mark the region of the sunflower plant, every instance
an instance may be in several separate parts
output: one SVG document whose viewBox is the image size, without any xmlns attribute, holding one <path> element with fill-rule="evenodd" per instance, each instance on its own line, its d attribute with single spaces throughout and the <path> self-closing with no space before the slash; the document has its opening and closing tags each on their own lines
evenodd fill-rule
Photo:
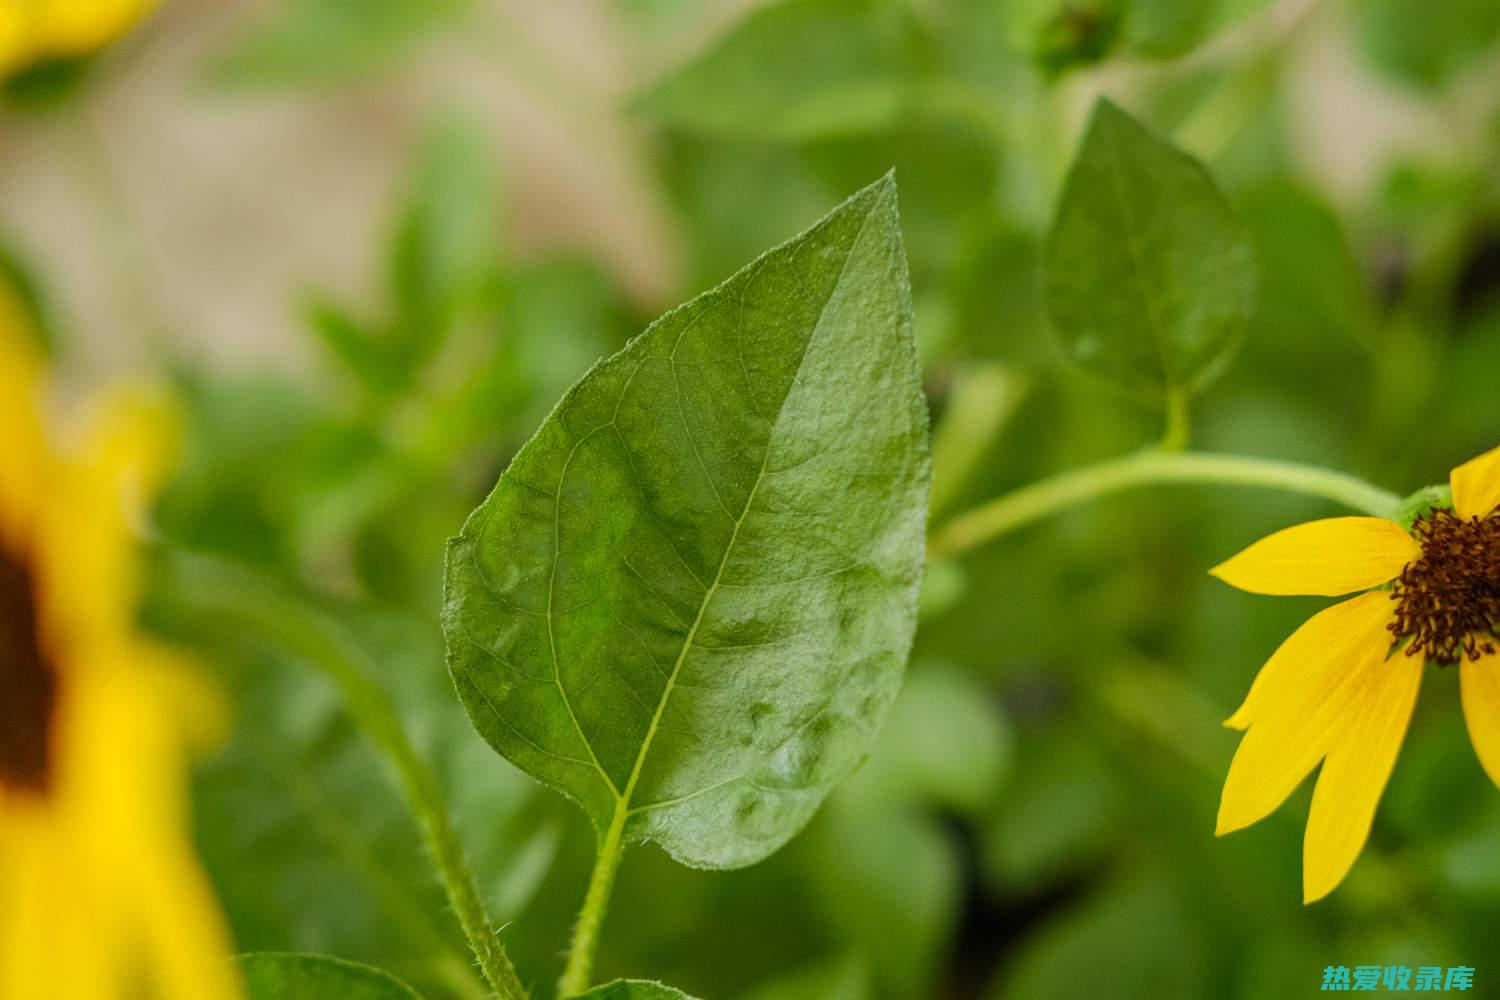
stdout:
<svg viewBox="0 0 1500 1000">
<path fill-rule="evenodd" d="M 1402 164 L 1367 205 L 1324 198 L 1297 170 L 1287 58 L 1318 6 L 1156 2 L 780 0 L 758 5 L 618 106 L 681 252 L 679 272 L 651 287 L 641 260 L 510 246 L 558 206 L 527 202 L 540 170 L 500 171 L 492 120 L 449 105 L 418 127 L 366 302 L 303 285 L 297 314 L 315 375 L 215 367 L 172 345 L 189 261 L 154 289 L 151 220 L 112 171 L 114 144 L 77 143 L 123 298 L 116 333 L 169 346 L 168 384 L 81 392 L 66 324 L 7 240 L 0 257 L 0 998 L 814 1000 L 1298 995 L 1325 968 L 1467 968 L 1500 899 L 1500 449 L 1497 445 L 1494 136 L 1455 136 L 1472 167 Z M 500 4 L 281 0 L 233 23 L 200 68 L 198 100 L 285 101 L 314 86 L 324 114 L 375 81 L 381 130 L 401 86 L 428 96 L 421 41 L 524 67 L 526 87 L 552 85 Z M 1390 79 L 1416 89 L 1478 78 L 1492 33 L 1476 6 L 1459 32 L 1412 0 L 1382 0 L 1333 17 Z M 154 3 L 0 3 L 0 74 L 20 85 L 93 54 L 148 17 Z M 676 53 L 681 3 L 622 4 L 633 42 Z M 551 175 L 592 231 L 596 206 Z"/>
</svg>

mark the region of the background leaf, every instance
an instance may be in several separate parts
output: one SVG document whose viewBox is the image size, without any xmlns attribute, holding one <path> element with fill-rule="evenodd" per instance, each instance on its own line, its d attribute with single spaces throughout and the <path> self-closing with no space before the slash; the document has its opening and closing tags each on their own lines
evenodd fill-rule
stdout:
<svg viewBox="0 0 1500 1000">
<path fill-rule="evenodd" d="M 218 56 L 210 71 L 218 83 L 238 87 L 273 87 L 339 81 L 380 70 L 437 27 L 451 23 L 469 8 L 473 0 L 282 0 L 276 8 L 247 27 L 244 34 Z"/>
<path fill-rule="evenodd" d="M 1488 0 L 1450 0 L 1436 5 L 1418 0 L 1365 0 L 1351 5 L 1355 11 L 1361 40 L 1372 63 L 1392 76 L 1412 85 L 1436 88 L 1445 85 L 1462 72 L 1480 64 L 1488 51 L 1493 51 L 1500 38 L 1500 6 Z"/>
<path fill-rule="evenodd" d="M 801 969 L 763 984 L 744 995 L 740 1000 L 868 1000 L 872 995 L 869 974 L 860 960 L 847 958 L 838 958 Z"/>
<path fill-rule="evenodd" d="M 1108 889 L 1098 899 L 1045 933 L 1043 939 L 1035 942 L 1011 974 L 998 981 L 992 997 L 1023 997 L 1029 1000 L 1057 1000 L 1080 996 L 1107 996 L 1121 1000 L 1188 1000 L 1205 995 L 1201 968 L 1184 945 L 1192 939 L 1192 930 L 1179 904 L 1161 882 L 1141 881 Z"/>
<path fill-rule="evenodd" d="M 237 957 L 250 1000 L 419 1000 L 418 994 L 391 975 L 373 967 L 326 956 L 278 953 L 254 953 Z"/>
<path fill-rule="evenodd" d="M 453 677 L 476 729 L 516 765 L 578 800 L 601 832 L 623 813 L 628 840 L 658 840 L 678 861 L 702 867 L 736 867 L 764 858 L 801 828 L 827 793 L 862 758 L 895 697 L 914 627 L 928 485 L 927 420 L 917 378 L 893 181 L 888 177 L 859 193 L 806 233 L 761 258 L 717 289 L 670 313 L 573 387 L 450 546 L 444 620 Z"/>
<path fill-rule="evenodd" d="M 1206 170 L 1197 162 L 1156 137 L 1110 101 L 1100 99 L 1067 179 L 1044 253 L 1044 302 L 1068 356 L 1082 367 L 1136 392 L 1159 397 L 1191 390 L 1222 369 L 1251 313 L 1255 287 L 1254 259 L 1249 241 Z"/>
<path fill-rule="evenodd" d="M 638 101 L 637 111 L 658 122 L 695 131 L 726 135 L 787 140 L 849 134 L 891 122 L 915 102 L 913 89 L 926 63 L 923 39 L 904 7 L 869 0 L 787 0 L 753 12 L 703 54 L 661 81 Z"/>
</svg>

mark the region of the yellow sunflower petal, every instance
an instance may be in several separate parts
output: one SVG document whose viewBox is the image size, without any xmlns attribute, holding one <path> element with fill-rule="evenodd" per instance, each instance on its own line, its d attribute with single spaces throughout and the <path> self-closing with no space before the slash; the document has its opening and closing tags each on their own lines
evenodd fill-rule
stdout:
<svg viewBox="0 0 1500 1000">
<path fill-rule="evenodd" d="M 103 46 L 129 29 L 155 5 L 156 0 L 71 0 L 61 3 L 43 3 L 38 9 L 34 30 L 35 44 L 41 55 L 67 55 L 87 53 Z"/>
<path fill-rule="evenodd" d="M 175 451 L 176 415 L 162 396 L 138 389 L 110 391 L 94 403 L 83 426 L 77 460 L 57 468 L 41 533 L 43 595 L 52 629 L 72 642 L 127 632 L 137 606 L 135 548 L 131 527 L 139 522 Z"/>
<path fill-rule="evenodd" d="M 1240 589 L 1260 594 L 1339 596 L 1382 584 L 1398 576 L 1404 566 L 1420 554 L 1420 544 L 1394 522 L 1378 517 L 1340 517 L 1305 523 L 1271 534 L 1210 571 L 1212 575 Z"/>
<path fill-rule="evenodd" d="M 184 843 L 175 851 L 160 850 L 160 857 L 143 873 L 141 889 L 150 957 L 149 963 L 161 1000 L 232 1000 L 242 994 L 230 958 L 234 948 L 207 881 Z"/>
<path fill-rule="evenodd" d="M 1217 819 L 1216 834 L 1222 835 L 1255 823 L 1276 809 L 1330 750 L 1350 724 L 1351 699 L 1364 676 L 1384 666 L 1391 642 L 1385 627 L 1392 614 L 1387 594 L 1363 595 L 1320 614 L 1303 626 L 1273 657 L 1257 679 L 1246 702 L 1229 722 L 1250 727 L 1235 754 L 1226 778 Z"/>
<path fill-rule="evenodd" d="M 1285 640 L 1257 674 L 1243 703 L 1224 723 L 1227 728 L 1245 730 L 1253 722 L 1267 714 L 1267 706 L 1296 695 L 1300 686 L 1307 682 L 1318 664 L 1334 667 L 1362 660 L 1376 648 L 1388 650 L 1392 640 L 1386 629 L 1393 619 L 1395 608 L 1389 592 L 1371 592 L 1342 602 L 1314 615 Z"/>
<path fill-rule="evenodd" d="M 1482 765 L 1493 782 L 1500 787 L 1500 655 L 1488 655 L 1477 661 L 1464 660 L 1459 667 L 1463 710 L 1472 742 Z"/>
<path fill-rule="evenodd" d="M 1465 518 L 1486 516 L 1500 505 L 1500 446 L 1452 470 L 1450 478 L 1455 510 L 1459 516 Z"/>
<path fill-rule="evenodd" d="M 26 47 L 29 40 L 29 32 L 26 15 L 17 5 L 3 2 L 0 6 L 0 74 L 7 75 L 23 62 L 26 56 Z"/>
<path fill-rule="evenodd" d="M 1353 696 L 1348 726 L 1329 753 L 1317 780 L 1304 841 L 1304 903 L 1311 903 L 1327 895 L 1342 881 L 1361 851 L 1370 833 L 1376 808 L 1393 769 L 1415 707 L 1424 663 L 1423 658 L 1398 655 L 1362 674 Z"/>
<path fill-rule="evenodd" d="M 6 289 L 0 286 L 0 457 L 0 541 L 15 549 L 23 549 L 32 529 L 32 521 L 41 503 L 39 497 L 45 481 L 46 442 L 38 410 L 42 366 L 39 354 L 26 337 L 20 310 Z"/>
</svg>

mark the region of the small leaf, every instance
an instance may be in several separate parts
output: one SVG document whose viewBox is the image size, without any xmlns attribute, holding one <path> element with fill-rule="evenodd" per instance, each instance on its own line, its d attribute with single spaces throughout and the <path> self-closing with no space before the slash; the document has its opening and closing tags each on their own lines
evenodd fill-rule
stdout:
<svg viewBox="0 0 1500 1000">
<path fill-rule="evenodd" d="M 789 0 L 753 11 L 706 52 L 664 79 L 638 101 L 637 110 L 654 121 L 687 131 L 734 137 L 791 141 L 862 132 L 892 123 L 913 101 L 913 87 L 925 64 L 922 39 L 913 20 L 903 11 L 868 0 Z"/>
<path fill-rule="evenodd" d="M 572 388 L 449 547 L 444 622 L 451 673 L 475 727 L 509 761 L 580 802 L 601 832 L 618 820 L 627 841 L 657 840 L 677 861 L 700 867 L 739 867 L 771 854 L 805 824 L 829 790 L 862 760 L 899 687 L 914 628 L 929 477 L 927 419 L 912 340 L 911 305 L 890 177 L 858 193 L 806 233 L 764 256 L 717 288 L 668 314 Z"/>
<path fill-rule="evenodd" d="M 685 993 L 659 983 L 641 980 L 617 980 L 608 984 L 596 987 L 578 996 L 575 1000 L 695 1000 Z"/>
<path fill-rule="evenodd" d="M 1133 391 L 1158 397 L 1192 391 L 1216 375 L 1227 363 L 1252 310 L 1256 279 L 1249 240 L 1203 165 L 1151 134 L 1115 104 L 1103 99 L 1096 106 L 1080 150 L 1066 180 L 1044 255 L 1044 303 L 1069 357 L 1079 365 Z"/>
<path fill-rule="evenodd" d="M 419 995 L 388 973 L 369 966 L 322 955 L 278 953 L 253 953 L 239 956 L 236 960 L 246 985 L 249 1000 L 330 1000 L 420 1000 Z"/>
</svg>

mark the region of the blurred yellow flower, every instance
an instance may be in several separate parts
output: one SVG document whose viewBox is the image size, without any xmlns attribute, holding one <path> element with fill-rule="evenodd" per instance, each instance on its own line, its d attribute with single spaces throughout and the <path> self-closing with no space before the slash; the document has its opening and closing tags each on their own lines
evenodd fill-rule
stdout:
<svg viewBox="0 0 1500 1000">
<path fill-rule="evenodd" d="M 0 301 L 0 996 L 9 1000 L 111 1000 L 128 997 L 213 1000 L 238 997 L 226 928 L 186 835 L 185 752 L 220 726 L 221 706 L 172 652 L 134 631 L 137 593 L 127 511 L 149 492 L 165 461 L 164 411 L 122 396 L 101 402 L 83 429 L 77 450 L 55 451 L 39 416 L 42 364 L 22 339 L 16 310 Z"/>
<path fill-rule="evenodd" d="M 0 77 L 40 61 L 84 55 L 101 47 L 129 29 L 157 4 L 160 0 L 0 0 Z"/>
<path fill-rule="evenodd" d="M 1214 569 L 1212 574 L 1240 589 L 1261 594 L 1338 596 L 1368 591 L 1312 617 L 1285 642 L 1259 672 L 1243 705 L 1225 723 L 1245 732 L 1226 777 L 1216 830 L 1223 835 L 1252 824 L 1274 811 L 1321 760 L 1304 840 L 1304 902 L 1320 900 L 1340 883 L 1362 850 L 1414 709 L 1424 660 L 1445 665 L 1459 663 L 1463 708 L 1472 742 L 1489 777 L 1500 786 L 1500 512 L 1500 451 L 1499 447 L 1452 471 L 1453 510 L 1438 509 L 1417 518 L 1410 533 L 1391 520 L 1349 516 L 1313 522 L 1275 533 Z"/>
</svg>

